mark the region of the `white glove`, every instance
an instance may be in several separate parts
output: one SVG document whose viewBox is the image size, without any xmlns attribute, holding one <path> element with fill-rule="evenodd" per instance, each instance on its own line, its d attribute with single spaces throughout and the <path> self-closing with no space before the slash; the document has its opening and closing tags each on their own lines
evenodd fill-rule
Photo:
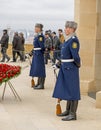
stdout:
<svg viewBox="0 0 101 130">
<path fill-rule="evenodd" d="M 57 68 L 57 66 L 55 64 L 51 67 L 54 67 L 52 68 L 56 70 Z"/>
<path fill-rule="evenodd" d="M 25 54 L 26 58 L 29 58 L 29 54 Z"/>
</svg>

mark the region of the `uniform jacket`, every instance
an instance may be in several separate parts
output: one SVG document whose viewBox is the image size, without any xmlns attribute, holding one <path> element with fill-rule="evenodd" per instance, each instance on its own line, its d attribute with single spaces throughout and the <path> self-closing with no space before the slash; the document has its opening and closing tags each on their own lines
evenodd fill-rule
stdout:
<svg viewBox="0 0 101 130">
<path fill-rule="evenodd" d="M 57 80 L 53 94 L 54 99 L 55 98 L 58 98 L 64 100 L 80 100 L 80 92 L 79 75 L 80 59 L 79 54 L 79 50 L 80 46 L 78 38 L 75 36 L 73 36 L 70 38 L 63 44 L 61 52 L 61 59 L 65 60 L 70 59 L 74 59 L 74 61 L 72 62 L 62 62 L 61 65 Z"/>
<path fill-rule="evenodd" d="M 34 50 L 33 56 L 32 63 L 30 71 L 30 76 L 35 77 L 46 77 L 45 66 L 44 60 L 44 56 L 45 46 L 44 45 L 45 39 L 43 35 L 44 34 L 38 34 L 34 39 L 33 46 L 34 44 L 34 48 L 41 48 L 41 50 Z"/>
</svg>

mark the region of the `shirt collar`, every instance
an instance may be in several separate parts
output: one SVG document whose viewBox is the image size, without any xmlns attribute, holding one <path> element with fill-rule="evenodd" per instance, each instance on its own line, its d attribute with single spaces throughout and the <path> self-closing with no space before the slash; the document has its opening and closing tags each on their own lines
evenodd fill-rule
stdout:
<svg viewBox="0 0 101 130">
<path fill-rule="evenodd" d="M 71 34 L 67 36 L 66 35 L 65 41 L 67 41 L 71 38 L 76 36 L 76 33 L 73 33 Z"/>
</svg>

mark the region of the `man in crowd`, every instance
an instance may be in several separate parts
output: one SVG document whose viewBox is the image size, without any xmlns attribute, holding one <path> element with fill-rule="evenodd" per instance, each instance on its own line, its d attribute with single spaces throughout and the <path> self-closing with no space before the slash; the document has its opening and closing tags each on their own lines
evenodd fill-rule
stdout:
<svg viewBox="0 0 101 130">
<path fill-rule="evenodd" d="M 24 61 L 24 59 L 22 53 L 22 48 L 23 50 L 22 45 L 22 40 L 18 33 L 19 32 L 15 32 L 12 43 L 12 50 L 13 58 L 13 62 L 16 62 L 17 58 L 17 56 L 20 56 L 20 60 L 23 61 Z"/>
<path fill-rule="evenodd" d="M 22 61 L 25 61 L 25 55 L 24 50 L 25 52 L 24 44 L 25 46 L 25 41 L 24 34 L 22 32 L 19 34 L 21 41 L 21 49 Z"/>
<path fill-rule="evenodd" d="M 6 58 L 8 63 L 10 59 L 10 58 L 7 54 L 8 45 L 9 41 L 8 31 L 6 30 L 7 29 L 3 30 L 3 35 L 0 41 L 1 46 L 1 50 L 2 58 L 1 62 L 5 62 L 5 60 Z"/>
<path fill-rule="evenodd" d="M 48 59 L 50 59 L 50 51 L 52 47 L 52 41 L 49 35 L 49 33 L 45 33 L 45 64 L 48 64 Z"/>
<path fill-rule="evenodd" d="M 59 37 L 60 42 L 62 45 L 65 41 L 64 35 L 63 34 L 63 30 L 62 29 L 58 29 Z"/>
<path fill-rule="evenodd" d="M 60 41 L 57 35 L 56 36 L 56 32 L 52 32 L 53 46 L 53 61 L 52 59 L 54 65 L 57 59 L 58 61 L 60 58 Z"/>
</svg>

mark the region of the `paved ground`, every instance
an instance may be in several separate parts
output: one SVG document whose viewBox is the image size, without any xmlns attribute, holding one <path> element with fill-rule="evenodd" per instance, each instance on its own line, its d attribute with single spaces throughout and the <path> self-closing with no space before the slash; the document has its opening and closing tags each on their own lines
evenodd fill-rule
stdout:
<svg viewBox="0 0 101 130">
<path fill-rule="evenodd" d="M 82 96 L 82 99 L 79 104 L 78 115 L 78 120 L 76 121 L 66 122 L 62 122 L 60 118 L 55 115 L 55 112 L 56 100 L 52 98 L 52 94 L 55 82 L 53 71 L 51 67 L 51 65 L 47 66 L 47 77 L 45 86 L 46 88 L 47 89 L 38 91 L 34 90 L 30 87 L 30 77 L 28 76 L 29 72 L 29 67 L 23 70 L 21 75 L 17 78 L 12 80 L 12 82 L 14 85 L 17 91 L 21 97 L 22 98 L 22 102 L 15 100 L 9 88 L 7 88 L 5 98 L 3 102 L 0 98 L 0 130 L 48 130 L 101 130 L 101 110 L 95 108 L 95 100 L 91 98 L 86 96 Z M 63 100 L 61 104 L 63 111 L 65 108 L 65 103 Z M 3 84 L 1 87 L 0 85 L 0 96 L 1 98 L 3 88 Z M 23 64 L 19 63 L 18 64 L 22 66 L 26 66 L 28 64 L 26 63 Z"/>
</svg>

